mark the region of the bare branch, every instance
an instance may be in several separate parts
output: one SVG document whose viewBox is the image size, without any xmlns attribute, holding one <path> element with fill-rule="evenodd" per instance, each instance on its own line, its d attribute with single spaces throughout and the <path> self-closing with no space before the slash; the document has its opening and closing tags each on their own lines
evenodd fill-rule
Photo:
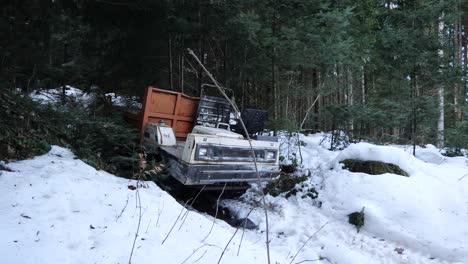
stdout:
<svg viewBox="0 0 468 264">
<path fill-rule="evenodd" d="M 329 221 L 324 224 L 315 232 L 310 236 L 308 238 L 299 249 L 291 260 L 290 264 L 292 264 L 295 259 L 300 252 L 313 237 L 319 232 L 327 225 L 334 221 Z"/>
<path fill-rule="evenodd" d="M 188 49 L 189 54 L 193 56 L 194 58 L 202 68 L 213 83 L 217 87 L 219 91 L 223 96 L 230 104 L 233 108 L 246 135 L 251 150 L 251 154 L 254 162 L 255 171 L 257 176 L 257 182 L 259 187 L 261 187 L 261 180 L 260 175 L 258 170 L 257 161 L 250 137 L 247 129 L 240 115 L 240 112 L 237 106 L 227 95 L 225 91 L 203 64 L 191 49 Z M 266 237 L 267 258 L 268 262 L 266 263 L 270 264 L 269 240 L 269 231 L 268 214 L 264 191 L 260 188 L 261 193 L 264 212 L 265 216 L 266 230 L 265 229 Z M 230 240 L 228 243 L 229 244 Z"/>
<path fill-rule="evenodd" d="M 192 207 L 194 203 L 205 188 L 206 186 L 205 184 L 200 190 L 196 196 L 195 197 L 190 204 L 190 208 Z M 182 222 L 178 230 L 180 230 L 184 223 L 187 218 L 188 215 L 190 211 L 187 207 L 187 210 L 185 214 L 184 214 L 182 218 Z"/>
<path fill-rule="evenodd" d="M 189 260 L 197 251 L 206 246 L 214 247 L 214 245 L 208 244 L 204 244 L 202 245 L 196 249 L 182 262 L 180 263 L 183 264 Z M 205 253 L 202 254 L 202 258 L 206 252 L 205 250 Z M 200 258 L 195 261 L 195 262 L 199 260 Z"/>
<path fill-rule="evenodd" d="M 129 199 L 129 195 L 127 195 L 126 203 L 124 207 L 122 209 L 119 215 L 117 216 L 116 221 L 117 222 L 124 212 L 128 204 Z"/>
<path fill-rule="evenodd" d="M 142 219 L 142 210 L 141 199 L 139 191 L 141 181 L 141 177 L 143 173 L 142 174 L 142 169 L 140 168 L 137 174 L 137 182 L 136 187 L 137 185 L 136 192 L 136 205 L 139 209 L 139 213 L 137 229 L 136 230 L 135 235 L 132 246 L 131 252 L 129 258 L 129 262 L 127 263 L 131 264 L 131 262 L 135 247 L 137 239 L 139 235 L 139 232 Z M 135 149 L 132 150 L 135 152 Z"/>
<path fill-rule="evenodd" d="M 318 259 L 309 260 L 305 260 L 298 262 L 294 263 L 297 264 L 299 264 L 307 262 L 313 262 L 325 259 L 323 257 L 319 257 Z"/>
<path fill-rule="evenodd" d="M 164 208 L 164 202 L 163 205 L 161 209 L 158 208 L 158 215 L 157 220 L 155 225 L 157 229 L 157 227 L 159 222 L 160 216 Z"/>
<path fill-rule="evenodd" d="M 188 203 L 191 199 L 190 199 L 188 200 L 187 200 L 183 207 L 182 207 L 180 212 L 178 216 L 174 222 L 171 228 L 165 238 L 163 239 L 162 244 L 164 244 L 164 243 L 167 239 L 175 226 L 179 219 L 182 214 L 183 210 L 184 210 Z"/>
<path fill-rule="evenodd" d="M 233 238 L 234 238 L 240 227 L 241 226 L 237 227 L 235 231 L 231 237 L 223 250 L 217 263 L 219 264 L 220 263 L 223 256 L 226 250 Z M 247 219 L 249 215 L 250 215 L 254 208 L 253 206 L 247 215 L 246 215 L 245 219 Z"/>
<path fill-rule="evenodd" d="M 150 220 L 147 226 L 147 228 L 145 232 L 145 234 L 147 234 L 152 220 L 150 217 Z"/>
<path fill-rule="evenodd" d="M 207 251 L 206 249 L 203 253 L 198 259 L 193 262 L 194 263 L 198 262 L 200 260 L 204 257 L 207 252 Z"/>
<path fill-rule="evenodd" d="M 458 181 L 459 181 L 466 177 L 467 175 L 468 177 L 468 173 L 466 174 L 457 180 Z"/>
<path fill-rule="evenodd" d="M 302 152 L 301 149 L 301 145 L 300 140 L 299 133 L 302 129 L 307 119 L 310 112 L 320 97 L 320 90 L 319 88 L 319 92 L 317 96 L 313 102 L 307 110 L 305 115 L 300 125 L 299 130 L 297 133 L 298 147 L 300 158 L 300 164 L 302 164 L 303 160 Z"/>
<path fill-rule="evenodd" d="M 141 222 L 142 218 L 141 205 L 141 199 L 139 194 L 139 190 L 137 187 L 136 192 L 136 197 L 139 207 L 139 216 L 137 228 L 134 239 L 131 252 L 130 254 L 129 261 L 128 263 L 131 264 L 131 260 L 133 255 L 134 250 L 137 238 L 138 238 Z"/>
<path fill-rule="evenodd" d="M 244 226 L 243 224 L 241 239 L 238 247 L 237 256 L 239 256 L 242 243 L 245 232 L 247 222 L 247 218 L 244 218 Z"/>
<path fill-rule="evenodd" d="M 208 238 L 212 231 L 215 223 L 215 221 L 217 217 L 219 209 L 219 203 L 220 199 L 224 192 L 226 187 L 227 183 L 225 183 L 223 188 L 222 191 L 218 197 L 216 204 L 216 210 L 215 215 L 212 222 L 212 225 L 209 232 L 208 233 L 203 239 L 202 242 L 206 240 Z"/>
<path fill-rule="evenodd" d="M 305 115 L 300 125 L 299 130 L 300 131 L 302 130 L 303 126 L 305 123 L 307 119 L 309 114 L 310 114 L 310 112 L 320 97 L 320 90 L 319 93 L 313 102 L 307 110 Z"/>
</svg>

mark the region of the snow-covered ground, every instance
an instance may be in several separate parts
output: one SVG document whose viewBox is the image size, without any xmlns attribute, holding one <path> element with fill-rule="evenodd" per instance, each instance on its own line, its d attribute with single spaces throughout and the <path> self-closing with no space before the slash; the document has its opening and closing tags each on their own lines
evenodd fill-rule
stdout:
<svg viewBox="0 0 468 264">
<path fill-rule="evenodd" d="M 61 102 L 63 93 L 62 87 L 52 89 L 39 89 L 30 93 L 31 99 L 37 102 L 46 104 L 56 104 Z M 90 95 L 85 93 L 81 90 L 75 87 L 70 86 L 66 84 L 65 96 L 68 98 L 72 98 L 77 101 L 86 104 L 90 99 Z"/>
<path fill-rule="evenodd" d="M 39 89 L 34 91 L 29 94 L 32 100 L 44 104 L 59 104 L 62 100 L 62 95 L 63 91 L 61 87 L 53 89 Z M 141 109 L 142 105 L 138 97 L 134 96 L 130 97 L 121 96 L 114 93 L 108 93 L 104 95 L 111 101 L 113 105 L 132 108 Z M 72 86 L 66 85 L 66 91 L 65 95 L 66 97 L 84 105 L 88 105 L 92 98 L 92 93 L 86 93 L 80 89 Z"/>
<path fill-rule="evenodd" d="M 267 196 L 272 263 L 405 263 L 468 263 L 468 177 L 458 180 L 468 172 L 468 167 L 463 157 L 450 158 L 439 156 L 437 149 L 431 147 L 423 149 L 427 153 L 416 159 L 401 147 L 379 146 L 364 143 L 354 144 L 342 151 L 331 152 L 320 145 L 321 135 L 301 136 L 306 145 L 302 147 L 303 165 L 302 171 L 312 176 L 304 185 L 317 188 L 320 196 L 314 200 L 299 193 L 288 198 Z M 150 182 L 145 183 L 146 188 L 131 190 L 128 185 L 137 186 L 136 182 L 119 178 L 102 171 L 97 171 L 74 157 L 68 150 L 54 146 L 50 153 L 33 159 L 6 164 L 13 172 L 0 171 L 0 245 L 1 263 L 128 263 L 141 209 L 142 217 L 132 263 L 217 263 L 221 253 L 236 229 L 217 219 L 209 237 L 203 240 L 210 231 L 213 217 L 191 211 L 184 222 L 185 209 L 169 195 Z M 266 263 L 265 236 L 265 223 L 262 210 L 257 207 L 249 217 L 259 225 L 259 230 L 245 230 L 239 255 L 238 248 L 242 232 L 237 233 L 222 259 L 221 263 Z M 410 178 L 391 174 L 371 175 L 350 172 L 341 168 L 339 161 L 348 158 L 358 158 L 391 162 L 408 171 Z M 226 200 L 223 204 L 244 217 L 257 197 L 252 189 L 239 200 Z M 362 210 L 365 206 L 366 223 L 359 233 L 348 222 L 347 214 Z M 182 214 L 167 239 L 163 242 L 181 212 Z M 141 208 L 137 202 L 137 190 L 141 200 Z"/>
</svg>

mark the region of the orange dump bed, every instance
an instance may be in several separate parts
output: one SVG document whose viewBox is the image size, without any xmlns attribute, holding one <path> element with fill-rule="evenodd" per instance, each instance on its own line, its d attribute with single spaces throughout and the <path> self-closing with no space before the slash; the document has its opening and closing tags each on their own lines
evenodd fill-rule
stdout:
<svg viewBox="0 0 468 264">
<path fill-rule="evenodd" d="M 161 120 L 163 120 L 165 124 L 173 128 L 176 138 L 180 140 L 185 139 L 192 130 L 200 98 L 196 97 L 191 97 L 181 93 L 159 89 L 150 86 L 146 89 L 141 116 L 141 123 L 140 130 L 143 135 L 145 128 L 148 123 L 157 123 Z"/>
</svg>

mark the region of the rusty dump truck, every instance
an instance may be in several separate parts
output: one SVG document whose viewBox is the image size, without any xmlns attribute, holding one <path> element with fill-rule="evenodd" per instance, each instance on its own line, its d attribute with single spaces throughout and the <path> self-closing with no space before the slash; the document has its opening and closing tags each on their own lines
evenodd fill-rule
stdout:
<svg viewBox="0 0 468 264">
<path fill-rule="evenodd" d="M 143 107 L 135 122 L 139 124 L 141 133 L 142 144 L 147 154 L 154 154 L 162 158 L 168 170 L 169 174 L 183 184 L 190 186 L 203 186 L 215 188 L 219 186 L 239 187 L 258 180 L 249 142 L 236 119 L 229 102 L 225 98 L 211 96 L 191 97 L 184 94 L 151 87 L 147 87 L 143 101 Z M 262 181 L 269 181 L 275 178 L 279 173 L 279 144 L 276 137 L 258 135 L 262 130 L 267 117 L 266 111 L 251 109 L 244 109 L 241 114 L 249 134 L 252 138 L 251 143 L 254 150 L 259 175 Z"/>
</svg>

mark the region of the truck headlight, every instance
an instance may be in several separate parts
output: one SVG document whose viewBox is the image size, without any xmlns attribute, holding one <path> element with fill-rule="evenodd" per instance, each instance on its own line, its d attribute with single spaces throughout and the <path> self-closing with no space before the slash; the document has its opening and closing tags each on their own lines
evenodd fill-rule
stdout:
<svg viewBox="0 0 468 264">
<path fill-rule="evenodd" d="M 207 150 L 209 149 L 205 148 L 202 147 L 198 149 L 198 156 L 207 156 Z"/>
<path fill-rule="evenodd" d="M 275 152 L 273 151 L 267 151 L 266 154 L 266 158 L 267 160 L 271 160 L 275 159 Z"/>
</svg>

